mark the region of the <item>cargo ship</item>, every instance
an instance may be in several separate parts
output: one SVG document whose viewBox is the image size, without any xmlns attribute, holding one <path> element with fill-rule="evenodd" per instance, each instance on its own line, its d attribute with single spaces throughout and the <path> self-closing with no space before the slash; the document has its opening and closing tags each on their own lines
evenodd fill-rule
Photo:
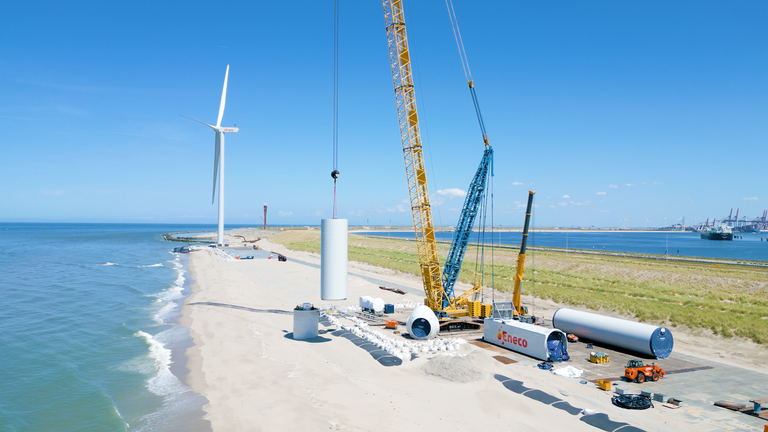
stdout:
<svg viewBox="0 0 768 432">
<path fill-rule="evenodd" d="M 721 224 L 719 227 L 708 227 L 700 231 L 701 238 L 711 240 L 733 240 L 733 233 L 731 228 L 725 224 Z"/>
</svg>

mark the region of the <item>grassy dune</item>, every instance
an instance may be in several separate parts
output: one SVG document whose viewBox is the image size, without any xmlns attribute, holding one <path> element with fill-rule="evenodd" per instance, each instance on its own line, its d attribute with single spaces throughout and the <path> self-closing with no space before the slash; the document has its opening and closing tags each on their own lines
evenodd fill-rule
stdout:
<svg viewBox="0 0 768 432">
<path fill-rule="evenodd" d="M 692 328 L 707 329 L 725 337 L 738 336 L 763 344 L 768 343 L 768 272 L 764 269 L 722 265 L 669 262 L 608 256 L 572 254 L 544 251 L 528 251 L 522 293 L 571 305 L 578 305 L 597 310 L 602 309 L 637 318 L 644 322 L 668 326 L 684 325 Z M 420 276 L 415 243 L 396 239 L 374 239 L 350 234 L 349 241 L 349 259 Z M 493 273 L 488 265 L 484 277 L 486 287 L 492 281 L 497 290 L 512 291 L 518 251 L 506 249 L 493 249 L 486 247 L 486 265 L 493 259 Z M 320 253 L 320 231 L 287 231 L 270 237 L 270 241 L 282 244 L 291 249 Z M 471 283 L 475 273 L 477 253 L 471 245 L 466 254 L 460 277 L 461 282 Z M 440 243 L 439 252 L 444 261 L 449 246 Z"/>
</svg>

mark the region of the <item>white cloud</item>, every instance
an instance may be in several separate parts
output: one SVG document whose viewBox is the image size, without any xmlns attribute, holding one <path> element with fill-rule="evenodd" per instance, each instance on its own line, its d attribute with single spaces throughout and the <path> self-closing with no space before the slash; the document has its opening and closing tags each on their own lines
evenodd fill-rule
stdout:
<svg viewBox="0 0 768 432">
<path fill-rule="evenodd" d="M 758 200 L 758 198 L 756 197 L 745 197 L 744 200 Z"/>
<path fill-rule="evenodd" d="M 432 199 L 435 205 L 441 205 L 455 198 L 462 198 L 466 196 L 466 192 L 460 189 L 456 188 L 448 188 L 450 189 L 438 190 L 435 195 Z"/>
<path fill-rule="evenodd" d="M 280 216 L 287 217 L 293 216 L 293 213 L 290 211 L 279 211 L 278 213 Z"/>
<path fill-rule="evenodd" d="M 591 202 L 592 201 L 578 202 L 570 201 L 570 204 L 573 205 L 580 206 L 585 205 L 589 205 Z"/>
<path fill-rule="evenodd" d="M 560 206 L 567 206 L 567 203 L 563 202 L 557 204 Z"/>
<path fill-rule="evenodd" d="M 626 186 L 630 187 L 635 185 L 633 184 L 628 184 L 630 183 L 626 184 Z"/>
<path fill-rule="evenodd" d="M 396 206 L 398 212 L 406 212 L 410 210 L 410 205 L 409 200 L 405 199 L 401 201 L 401 203 Z"/>
<path fill-rule="evenodd" d="M 563 195 L 562 197 L 563 199 L 567 199 L 572 198 L 568 195 Z"/>
<path fill-rule="evenodd" d="M 558 208 L 554 205 L 550 205 L 551 208 Z"/>
<path fill-rule="evenodd" d="M 603 213 L 607 213 L 611 211 L 609 210 L 602 210 L 599 212 Z"/>
<path fill-rule="evenodd" d="M 440 197 L 448 199 L 458 198 L 462 198 L 466 196 L 466 192 L 460 189 L 456 188 L 451 188 L 449 189 L 439 190 L 435 193 Z"/>
<path fill-rule="evenodd" d="M 618 186 L 614 184 L 611 184 L 607 187 L 612 188 L 618 188 Z"/>
<path fill-rule="evenodd" d="M 653 185 L 660 185 L 664 183 L 662 182 L 655 182 L 654 180 Z"/>
<path fill-rule="evenodd" d="M 596 195 L 605 195 L 608 193 L 604 192 L 600 192 L 596 193 Z"/>
<path fill-rule="evenodd" d="M 364 211 L 360 210 L 356 211 L 352 211 L 348 212 L 349 215 L 356 216 L 358 217 L 364 215 L 365 213 Z"/>
<path fill-rule="evenodd" d="M 524 185 L 524 183 L 523 182 L 515 181 L 516 182 L 512 182 L 511 185 L 516 186 Z"/>
</svg>

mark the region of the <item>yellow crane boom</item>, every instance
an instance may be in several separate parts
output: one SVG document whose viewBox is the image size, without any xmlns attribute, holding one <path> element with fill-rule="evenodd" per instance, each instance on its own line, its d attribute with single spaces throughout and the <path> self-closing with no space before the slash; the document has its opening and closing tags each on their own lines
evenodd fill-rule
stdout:
<svg viewBox="0 0 768 432">
<path fill-rule="evenodd" d="M 518 259 L 516 274 L 514 278 L 513 305 L 515 314 L 520 315 L 527 315 L 527 308 L 521 305 L 521 287 L 523 279 L 528 236 L 530 219 L 532 211 L 532 203 L 535 191 L 529 191 L 526 214 Z"/>
<path fill-rule="evenodd" d="M 410 58 L 402 0 L 384 0 L 383 5 L 387 37 L 403 152 L 419 260 L 426 298 L 426 305 L 436 312 L 442 310 L 443 289 L 434 230 L 421 142 Z"/>
</svg>

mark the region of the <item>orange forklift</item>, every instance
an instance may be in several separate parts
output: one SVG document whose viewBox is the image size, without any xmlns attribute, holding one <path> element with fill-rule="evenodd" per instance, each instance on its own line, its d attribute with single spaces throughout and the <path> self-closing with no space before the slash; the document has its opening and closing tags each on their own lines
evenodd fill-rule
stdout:
<svg viewBox="0 0 768 432">
<path fill-rule="evenodd" d="M 648 365 L 639 360 L 629 360 L 625 369 L 625 378 L 629 381 L 634 381 L 638 383 L 642 383 L 649 380 L 656 381 L 665 376 L 664 370 L 660 367 L 654 364 Z"/>
</svg>

